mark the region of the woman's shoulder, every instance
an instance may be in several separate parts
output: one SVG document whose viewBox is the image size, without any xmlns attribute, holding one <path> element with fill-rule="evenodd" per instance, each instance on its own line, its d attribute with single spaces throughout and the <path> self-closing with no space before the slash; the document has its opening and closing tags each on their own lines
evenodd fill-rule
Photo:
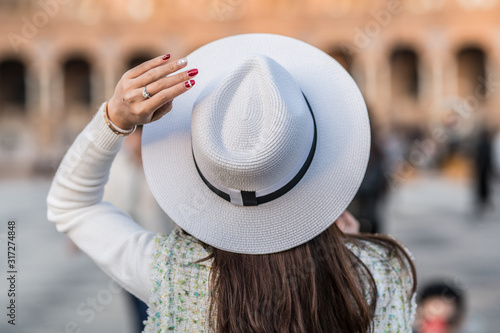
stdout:
<svg viewBox="0 0 500 333">
<path fill-rule="evenodd" d="M 401 243 L 394 238 L 384 236 L 384 238 L 375 238 L 372 240 L 365 239 L 359 240 L 355 240 L 346 245 L 356 257 L 357 256 L 370 272 L 377 286 L 379 296 L 384 303 L 391 303 L 393 296 L 398 295 L 407 300 L 411 299 L 414 295 L 416 279 L 414 275 L 413 264 L 414 258 L 410 251 Z"/>
<path fill-rule="evenodd" d="M 375 328 L 375 332 L 384 332 L 388 331 L 407 332 L 411 331 L 411 325 L 414 319 L 416 306 L 414 288 L 414 279 L 411 262 L 413 257 L 410 251 L 398 241 L 392 237 L 388 237 L 388 241 L 384 241 L 384 238 L 371 240 L 366 239 L 349 242 L 347 246 L 363 263 L 370 271 L 377 286 L 377 307 L 374 320 Z"/>
<path fill-rule="evenodd" d="M 395 271 L 399 273 L 403 270 L 411 272 L 411 265 L 409 260 L 414 260 L 412 253 L 400 242 L 392 236 L 384 236 L 384 238 L 370 240 L 366 239 L 358 239 L 346 243 L 346 246 L 371 270 L 373 269 L 385 271 Z M 377 272 L 372 272 L 372 274 Z"/>
<path fill-rule="evenodd" d="M 205 331 L 206 311 L 208 307 L 209 283 L 209 270 L 211 266 L 211 260 L 202 260 L 210 255 L 201 242 L 176 227 L 169 235 L 157 234 L 154 240 L 154 257 L 151 263 L 151 270 L 152 288 L 150 296 L 148 314 L 149 318 L 144 332 L 157 332 L 165 330 L 179 332 L 201 332 Z"/>
<path fill-rule="evenodd" d="M 211 264 L 211 260 L 202 260 L 210 256 L 210 251 L 196 238 L 186 233 L 181 228 L 175 227 L 169 235 L 158 233 L 154 239 L 154 250 L 153 252 L 156 259 L 155 262 L 162 263 L 169 265 L 177 264 L 191 266 L 191 265 L 202 266 L 210 268 Z"/>
</svg>

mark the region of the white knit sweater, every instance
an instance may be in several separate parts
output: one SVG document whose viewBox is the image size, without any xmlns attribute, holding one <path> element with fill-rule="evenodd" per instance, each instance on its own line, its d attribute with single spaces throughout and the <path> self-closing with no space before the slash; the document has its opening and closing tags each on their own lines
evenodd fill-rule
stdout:
<svg viewBox="0 0 500 333">
<path fill-rule="evenodd" d="M 93 259 L 99 267 L 127 290 L 147 303 L 152 286 L 149 276 L 149 265 L 155 233 L 143 229 L 125 212 L 102 200 L 105 185 L 108 179 L 110 167 L 115 156 L 120 149 L 124 138 L 113 133 L 106 124 L 103 115 L 103 105 L 91 121 L 77 138 L 66 154 L 54 178 L 47 200 L 49 221 L 55 222 L 58 231 L 66 233 L 79 248 Z"/>
</svg>

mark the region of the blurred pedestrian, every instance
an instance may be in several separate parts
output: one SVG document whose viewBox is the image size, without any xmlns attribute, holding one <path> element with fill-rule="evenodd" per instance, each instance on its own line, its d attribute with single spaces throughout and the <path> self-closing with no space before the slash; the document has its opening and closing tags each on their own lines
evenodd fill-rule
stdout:
<svg viewBox="0 0 500 333">
<path fill-rule="evenodd" d="M 496 177 L 500 176 L 500 130 L 496 129 L 494 136 L 493 134 L 492 147 L 492 155 L 493 175 Z"/>
<path fill-rule="evenodd" d="M 122 285 L 149 305 L 149 317 L 145 332 L 350 332 L 355 333 L 396 331 L 409 332 L 415 309 L 414 298 L 416 275 L 413 263 L 406 249 L 391 237 L 345 234 L 334 221 L 348 229 L 356 224 L 345 210 L 361 183 L 369 155 L 369 123 L 363 98 L 351 77 L 337 62 L 315 47 L 288 37 L 265 34 L 250 34 L 225 38 L 206 45 L 188 56 L 197 69 L 183 71 L 188 59 L 169 62 L 168 56 L 155 58 L 128 71 L 121 79 L 112 98 L 104 104 L 67 153 L 54 179 L 48 198 L 48 217 L 104 270 Z M 147 180 L 157 201 L 179 227 L 168 236 L 144 230 L 121 210 L 100 200 L 109 168 L 126 135 L 142 124 L 149 124 L 143 128 L 143 161 Z M 191 90 L 199 68 L 198 89 Z"/>
<path fill-rule="evenodd" d="M 478 213 L 482 213 L 488 205 L 491 205 L 491 198 L 492 166 L 492 142 L 491 135 L 487 128 L 484 125 L 479 132 L 477 142 L 474 153 L 474 161 L 475 167 L 474 171 L 476 190 L 475 188 L 476 200 L 476 210 Z"/>
<path fill-rule="evenodd" d="M 465 302 L 464 291 L 455 284 L 447 280 L 432 281 L 424 285 L 418 293 L 418 305 L 414 328 L 414 333 L 460 333 L 463 326 L 465 318 Z"/>
<path fill-rule="evenodd" d="M 377 127 L 373 125 L 372 118 L 370 116 L 371 130 L 371 142 L 370 155 L 366 173 L 354 200 L 356 201 L 354 214 L 360 223 L 360 231 L 364 233 L 380 233 L 382 228 L 382 223 L 380 215 L 380 205 L 386 192 L 388 183 L 386 176 L 388 171 L 386 168 L 387 162 L 385 158 L 384 150 L 380 146 L 380 142 L 378 134 Z"/>
</svg>

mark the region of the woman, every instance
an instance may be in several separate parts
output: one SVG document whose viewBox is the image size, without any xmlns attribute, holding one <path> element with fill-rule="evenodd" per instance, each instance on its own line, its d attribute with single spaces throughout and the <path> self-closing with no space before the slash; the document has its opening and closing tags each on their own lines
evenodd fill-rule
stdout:
<svg viewBox="0 0 500 333">
<path fill-rule="evenodd" d="M 411 260 L 405 250 L 392 239 L 380 236 L 349 236 L 340 231 L 337 224 L 350 224 L 352 217 L 345 211 L 360 185 L 368 159 L 370 134 L 365 104 L 353 80 L 338 63 L 320 50 L 292 38 L 265 34 L 250 34 L 225 38 L 206 45 L 188 56 L 193 69 L 181 72 L 188 60 L 168 61 L 169 56 L 156 58 L 129 71 L 121 79 L 112 98 L 101 109 L 68 151 L 56 175 L 48 199 L 48 217 L 107 273 L 150 306 L 146 332 L 369 332 L 409 332 L 414 312 L 415 271 Z M 143 129 L 143 160 L 147 180 L 157 201 L 179 227 L 168 236 L 155 234 L 141 228 L 124 212 L 100 200 L 112 160 L 126 135 L 139 124 L 146 124 Z M 169 112 L 175 97 L 175 109 Z"/>
</svg>

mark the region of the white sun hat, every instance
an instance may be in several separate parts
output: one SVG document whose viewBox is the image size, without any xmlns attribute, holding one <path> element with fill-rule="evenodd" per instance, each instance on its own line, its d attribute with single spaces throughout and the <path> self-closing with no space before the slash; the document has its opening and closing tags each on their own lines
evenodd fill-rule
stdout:
<svg viewBox="0 0 500 333">
<path fill-rule="evenodd" d="M 173 109 L 160 120 L 144 126 L 142 154 L 146 177 L 153 194 L 164 211 L 184 230 L 205 243 L 226 251 L 248 254 L 264 254 L 284 251 L 309 241 L 333 224 L 351 202 L 363 178 L 369 156 L 370 132 L 366 107 L 360 91 L 351 77 L 333 58 L 313 46 L 292 38 L 269 34 L 244 34 L 221 39 L 208 44 L 188 55 L 190 67 L 200 69 L 193 89 L 174 100 Z"/>
</svg>

